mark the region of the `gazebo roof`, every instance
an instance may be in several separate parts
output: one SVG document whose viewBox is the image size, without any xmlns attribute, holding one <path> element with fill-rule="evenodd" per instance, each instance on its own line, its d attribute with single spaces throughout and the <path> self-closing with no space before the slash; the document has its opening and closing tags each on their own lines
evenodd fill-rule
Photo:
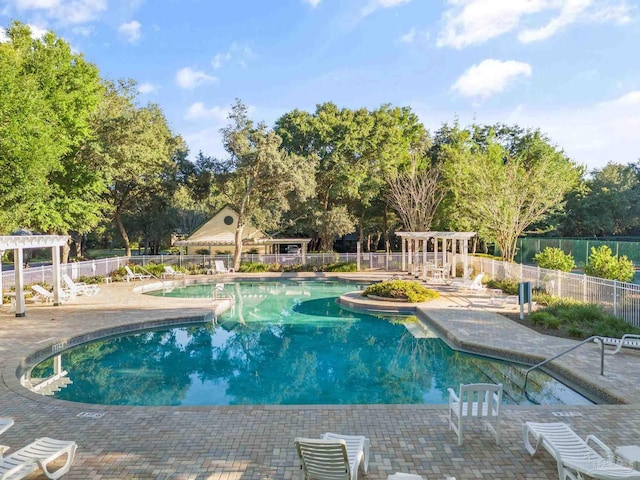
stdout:
<svg viewBox="0 0 640 480">
<path fill-rule="evenodd" d="M 58 246 L 62 246 L 67 243 L 68 237 L 61 235 L 16 235 L 12 236 L 0 236 L 0 250 L 19 249 L 42 248 Z"/>
</svg>

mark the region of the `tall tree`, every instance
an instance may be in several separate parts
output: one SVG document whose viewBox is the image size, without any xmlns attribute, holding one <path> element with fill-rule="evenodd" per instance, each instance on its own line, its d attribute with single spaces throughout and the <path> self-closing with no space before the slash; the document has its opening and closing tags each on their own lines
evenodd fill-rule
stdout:
<svg viewBox="0 0 640 480">
<path fill-rule="evenodd" d="M 594 169 L 589 177 L 579 189 L 569 195 L 564 215 L 560 218 L 559 231 L 566 236 L 600 236 L 633 234 L 634 230 L 640 226 L 640 162 L 624 165 L 611 162 L 601 169 Z"/>
<path fill-rule="evenodd" d="M 99 222 L 102 204 L 96 200 L 105 187 L 95 165 L 85 161 L 79 153 L 91 133 L 90 119 L 100 100 L 103 92 L 97 68 L 72 51 L 68 43 L 49 32 L 41 39 L 33 39 L 29 26 L 14 22 L 7 32 L 8 42 L 0 43 L 0 162 L 4 171 L 12 173 L 0 179 L 0 230 L 6 231 L 20 225 L 50 233 L 66 234 L 72 231 L 86 232 Z"/>
<path fill-rule="evenodd" d="M 135 103 L 136 91 L 134 82 L 121 80 L 117 83 L 106 82 L 106 94 L 94 118 L 95 140 L 86 146 L 83 152 L 91 161 L 100 163 L 108 189 L 104 197 L 110 208 L 110 212 L 123 239 L 127 256 L 131 254 L 130 240 L 122 216 L 129 212 L 134 212 L 142 205 L 153 203 L 153 198 L 159 195 L 165 195 L 176 174 L 176 152 L 186 148 L 180 137 L 174 137 L 160 108 L 155 103 L 139 108 Z"/>
<path fill-rule="evenodd" d="M 250 220 L 259 228 L 266 230 L 277 228 L 279 224 L 282 213 L 290 208 L 289 194 L 294 191 L 301 202 L 314 193 L 315 184 L 313 179 L 314 165 L 299 161 L 299 158 L 280 149 L 281 139 L 274 131 L 268 129 L 264 123 L 254 124 L 247 114 L 247 107 L 238 100 L 233 106 L 229 118 L 230 124 L 221 130 L 225 148 L 229 154 L 228 160 L 216 161 L 221 194 L 226 203 L 238 213 L 238 220 L 235 235 L 234 269 L 239 269 L 243 243 L 243 233 L 246 222 Z"/>
<path fill-rule="evenodd" d="M 512 150 L 490 134 L 480 142 L 472 134 L 479 129 L 475 126 L 469 135 L 461 135 L 462 140 L 441 147 L 447 158 L 445 165 L 445 176 L 453 194 L 453 210 L 467 217 L 475 217 L 485 230 L 494 232 L 496 242 L 500 248 L 504 259 L 512 261 L 515 255 L 517 238 L 532 224 L 538 221 L 551 211 L 562 207 L 565 194 L 577 185 L 582 175 L 582 170 L 557 149 L 538 131 L 517 132 L 514 136 L 518 147 Z"/>
</svg>

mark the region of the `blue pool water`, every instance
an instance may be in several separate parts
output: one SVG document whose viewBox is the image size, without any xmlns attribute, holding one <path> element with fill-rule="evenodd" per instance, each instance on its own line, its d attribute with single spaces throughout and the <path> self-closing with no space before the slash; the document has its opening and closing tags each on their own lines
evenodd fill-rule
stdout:
<svg viewBox="0 0 640 480">
<path fill-rule="evenodd" d="M 509 379 L 522 378 L 522 368 L 454 351 L 438 338 L 416 338 L 410 331 L 427 333 L 415 317 L 381 317 L 344 310 L 335 301 L 340 294 L 360 288 L 357 284 L 312 281 L 272 282 L 227 283 L 224 289 L 235 297 L 235 308 L 213 323 L 166 328 L 99 340 L 62 352 L 61 363 L 73 383 L 54 394 L 59 399 L 98 404 L 129 405 L 340 404 L 447 404 L 447 388 L 474 382 L 505 383 L 506 402 L 519 404 L 531 402 Z M 589 404 L 586 399 L 544 374 L 535 372 L 528 396 L 536 403 Z M 212 285 L 195 285 L 163 292 L 156 295 L 207 297 L 212 295 Z M 45 378 L 53 374 L 53 358 L 33 368 L 31 378 Z"/>
</svg>

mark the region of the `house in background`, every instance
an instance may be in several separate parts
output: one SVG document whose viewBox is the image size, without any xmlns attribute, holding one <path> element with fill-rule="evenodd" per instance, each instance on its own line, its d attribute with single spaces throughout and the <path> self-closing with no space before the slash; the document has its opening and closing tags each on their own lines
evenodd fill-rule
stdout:
<svg viewBox="0 0 640 480">
<path fill-rule="evenodd" d="M 210 255 L 221 254 L 233 254 L 235 247 L 235 234 L 239 215 L 232 208 L 225 206 L 209 220 L 184 240 L 177 240 L 174 244 L 175 246 L 186 247 L 186 254 L 190 255 L 200 253 L 206 249 Z M 307 246 L 311 239 L 307 238 L 273 238 L 256 228 L 251 222 L 246 222 L 243 233 L 243 254 L 253 250 L 265 255 L 272 254 L 280 255 L 280 246 L 286 246 L 287 253 L 296 246 L 300 247 L 296 253 L 304 259 L 306 255 Z"/>
</svg>

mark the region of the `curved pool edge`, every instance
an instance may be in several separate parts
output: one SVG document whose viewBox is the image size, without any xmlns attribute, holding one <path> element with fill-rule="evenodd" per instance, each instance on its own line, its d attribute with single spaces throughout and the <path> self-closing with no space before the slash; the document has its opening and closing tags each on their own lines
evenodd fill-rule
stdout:
<svg viewBox="0 0 640 480">
<path fill-rule="evenodd" d="M 415 304 L 401 304 L 363 297 L 360 291 L 343 294 L 338 300 L 340 305 L 350 309 L 356 309 L 364 312 L 381 313 L 414 314 L 428 328 L 436 331 L 439 337 L 453 350 L 529 366 L 535 365 L 547 357 L 518 350 L 514 351 L 513 347 L 505 348 L 497 348 L 493 346 L 488 346 L 482 342 L 465 340 L 453 334 L 451 329 L 447 329 L 429 310 L 429 301 Z M 549 363 L 541 370 L 597 404 L 624 404 L 628 403 L 624 398 L 599 386 L 562 363 L 557 361 Z M 506 317 L 502 317 L 509 321 Z"/>
</svg>

